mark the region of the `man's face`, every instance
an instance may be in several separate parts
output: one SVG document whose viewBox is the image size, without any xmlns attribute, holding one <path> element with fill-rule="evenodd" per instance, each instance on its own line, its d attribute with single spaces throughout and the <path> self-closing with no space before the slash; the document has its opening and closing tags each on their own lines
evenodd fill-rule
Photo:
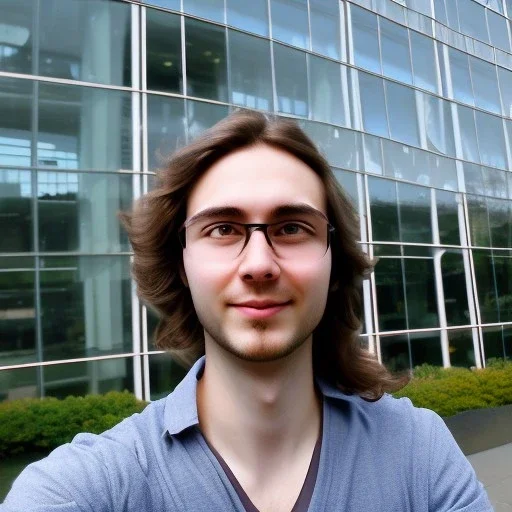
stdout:
<svg viewBox="0 0 512 512">
<path fill-rule="evenodd" d="M 288 355 L 305 342 L 309 341 L 324 312 L 327 299 L 331 267 L 331 250 L 313 259 L 296 258 L 280 258 L 268 244 L 262 231 L 253 231 L 248 244 L 240 254 L 226 259 L 209 257 L 208 252 L 188 243 L 183 253 L 185 275 L 199 320 L 204 328 L 206 345 L 214 342 L 227 351 L 247 361 L 273 361 Z M 307 205 L 326 215 L 326 199 L 323 185 L 316 173 L 300 160 L 286 152 L 264 145 L 258 145 L 239 150 L 221 159 L 204 174 L 193 188 L 187 203 L 187 220 L 209 208 L 233 207 L 241 212 L 220 220 L 247 223 L 271 223 L 277 220 L 273 211 L 283 205 Z"/>
</svg>

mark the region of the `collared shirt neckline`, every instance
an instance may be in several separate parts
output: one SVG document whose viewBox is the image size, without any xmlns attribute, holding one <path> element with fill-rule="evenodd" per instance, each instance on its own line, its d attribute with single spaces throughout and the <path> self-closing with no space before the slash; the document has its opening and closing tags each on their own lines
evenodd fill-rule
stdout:
<svg viewBox="0 0 512 512">
<path fill-rule="evenodd" d="M 197 382 L 204 370 L 205 362 L 205 356 L 202 356 L 192 367 L 184 378 L 178 385 L 172 393 L 165 398 L 164 424 L 165 428 L 163 435 L 177 435 L 189 428 L 196 426 L 199 424 L 196 398 Z M 357 395 L 348 395 L 320 378 L 316 378 L 316 382 L 323 396 L 337 400 L 354 402 L 362 399 Z"/>
</svg>

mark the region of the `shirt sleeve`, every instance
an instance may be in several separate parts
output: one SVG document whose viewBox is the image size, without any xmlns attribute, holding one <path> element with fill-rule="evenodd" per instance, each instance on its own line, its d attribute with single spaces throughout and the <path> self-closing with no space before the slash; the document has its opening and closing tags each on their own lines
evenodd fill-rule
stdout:
<svg viewBox="0 0 512 512">
<path fill-rule="evenodd" d="M 478 480 L 473 468 L 460 449 L 448 428 L 438 415 L 434 415 L 434 419 L 431 431 L 430 440 L 429 485 L 429 512 L 482 512 L 493 511 L 486 492 L 482 485 Z"/>
<path fill-rule="evenodd" d="M 47 457 L 26 467 L 15 481 L 4 502 L 0 507 L 0 512 L 107 512 L 111 512 L 115 508 L 110 508 L 112 492 L 107 468 L 95 448 L 94 436 L 83 436 L 82 440 L 61 446 L 55 450 Z"/>
<path fill-rule="evenodd" d="M 0 512 L 115 512 L 129 510 L 151 510 L 151 504 L 148 500 L 147 478 L 135 453 L 125 445 L 114 440 L 91 434 L 79 434 L 72 442 L 56 449 L 46 458 L 29 465 L 15 481 L 3 504 L 0 505 Z"/>
</svg>

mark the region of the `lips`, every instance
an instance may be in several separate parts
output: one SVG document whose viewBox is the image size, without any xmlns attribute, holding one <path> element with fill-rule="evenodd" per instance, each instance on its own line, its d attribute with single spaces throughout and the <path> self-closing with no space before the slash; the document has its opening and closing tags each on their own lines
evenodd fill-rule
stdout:
<svg viewBox="0 0 512 512">
<path fill-rule="evenodd" d="M 242 303 L 232 304 L 232 307 L 245 316 L 254 319 L 260 319 L 272 317 L 287 307 L 292 301 L 280 302 L 267 300 L 263 301 L 253 300 L 251 301 L 247 301 Z"/>
</svg>

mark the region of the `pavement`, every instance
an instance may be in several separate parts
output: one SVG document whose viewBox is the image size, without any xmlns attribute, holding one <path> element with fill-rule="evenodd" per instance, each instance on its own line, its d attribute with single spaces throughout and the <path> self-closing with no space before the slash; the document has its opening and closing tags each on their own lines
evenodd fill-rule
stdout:
<svg viewBox="0 0 512 512">
<path fill-rule="evenodd" d="M 475 471 L 479 479 L 485 487 L 492 504 L 494 508 L 495 512 L 512 512 L 512 442 L 505 445 L 480 452 L 467 456 Z"/>
</svg>

